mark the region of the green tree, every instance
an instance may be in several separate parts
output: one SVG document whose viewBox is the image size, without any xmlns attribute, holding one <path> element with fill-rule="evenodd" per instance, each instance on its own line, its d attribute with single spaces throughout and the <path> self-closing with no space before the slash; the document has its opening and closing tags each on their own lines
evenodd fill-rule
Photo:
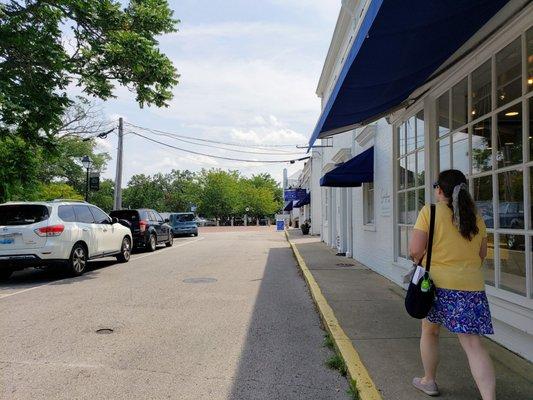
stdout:
<svg viewBox="0 0 533 400">
<path fill-rule="evenodd" d="M 237 214 L 239 207 L 239 183 L 240 177 L 238 171 L 225 171 L 217 169 L 202 170 L 199 177 L 201 188 L 198 209 L 199 213 L 208 217 L 227 218 Z"/>
<path fill-rule="evenodd" d="M 0 107 L 0 136 L 17 134 L 25 139 L 38 142 L 47 141 L 61 126 L 61 117 L 72 100 L 69 96 L 69 84 L 77 84 L 88 95 L 103 99 L 112 98 L 115 83 L 128 87 L 136 93 L 136 99 L 140 105 L 167 106 L 172 96 L 172 87 L 178 83 L 178 76 L 170 59 L 159 51 L 157 39 L 159 35 L 175 31 L 178 21 L 172 18 L 173 13 L 166 0 L 131 0 L 124 10 L 118 0 L 58 0 L 52 1 L 38 0 L 12 1 L 0 4 Z"/>
<path fill-rule="evenodd" d="M 102 209 L 107 212 L 113 211 L 114 201 L 114 181 L 109 179 L 101 180 L 99 190 L 94 192 L 90 192 L 89 197 L 89 201 Z"/>
<path fill-rule="evenodd" d="M 38 188 L 38 192 L 34 196 L 34 200 L 41 201 L 48 201 L 61 198 L 63 199 L 82 200 L 84 197 L 71 186 L 65 183 L 61 183 L 53 182 L 55 183 L 43 184 L 39 184 Z"/>
</svg>

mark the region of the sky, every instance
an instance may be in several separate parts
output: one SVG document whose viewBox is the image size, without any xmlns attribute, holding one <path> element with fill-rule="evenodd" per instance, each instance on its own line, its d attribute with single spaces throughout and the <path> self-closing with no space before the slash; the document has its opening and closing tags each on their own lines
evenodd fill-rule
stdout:
<svg viewBox="0 0 533 400">
<path fill-rule="evenodd" d="M 172 60 L 180 75 L 180 82 L 173 91 L 174 97 L 168 108 L 138 107 L 133 94 L 123 87 L 117 87 L 115 91 L 117 98 L 101 104 L 106 119 L 116 121 L 120 115 L 126 122 L 145 127 L 204 139 L 263 146 L 294 144 L 306 145 L 320 112 L 320 102 L 315 93 L 342 0 L 182 0 L 169 2 L 176 18 L 180 19 L 179 31 L 160 38 L 160 48 Z M 290 174 L 303 167 L 303 163 L 281 164 L 248 163 L 222 160 L 207 156 L 195 155 L 164 147 L 128 133 L 130 128 L 127 124 L 124 139 L 123 182 L 127 183 L 133 174 L 167 173 L 174 169 L 187 169 L 195 171 L 204 168 L 238 169 L 245 175 L 269 172 L 281 183 L 283 168 L 288 168 Z M 180 142 L 167 137 L 159 137 L 147 134 L 155 139 L 183 148 L 225 157 L 247 159 L 290 159 L 304 156 L 304 149 L 274 147 L 266 152 L 293 151 L 299 154 L 261 155 L 217 149 Z M 102 177 L 115 179 L 117 136 L 113 134 L 104 140 L 99 140 L 99 149 L 109 152 L 113 157 Z M 253 152 L 262 151 L 255 149 L 242 149 Z"/>
</svg>

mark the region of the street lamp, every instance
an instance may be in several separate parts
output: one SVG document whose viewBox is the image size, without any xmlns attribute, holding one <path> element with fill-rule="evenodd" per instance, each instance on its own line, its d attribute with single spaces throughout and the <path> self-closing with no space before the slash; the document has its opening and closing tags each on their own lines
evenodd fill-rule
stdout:
<svg viewBox="0 0 533 400">
<path fill-rule="evenodd" d="M 89 189 L 89 172 L 92 165 L 92 161 L 87 155 L 82 158 L 82 164 L 85 169 L 86 167 L 86 186 L 85 197 L 85 201 L 88 201 Z"/>
</svg>

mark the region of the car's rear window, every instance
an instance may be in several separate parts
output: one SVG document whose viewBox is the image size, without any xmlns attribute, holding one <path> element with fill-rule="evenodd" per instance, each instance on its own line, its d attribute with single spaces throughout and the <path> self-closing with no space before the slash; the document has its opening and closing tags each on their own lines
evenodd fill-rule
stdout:
<svg viewBox="0 0 533 400">
<path fill-rule="evenodd" d="M 139 221 L 139 215 L 138 211 L 134 210 L 114 210 L 116 211 L 111 211 L 110 216 L 125 220 L 132 222 L 137 221 Z"/>
<path fill-rule="evenodd" d="M 195 218 L 194 214 L 174 214 L 173 217 L 175 221 L 180 222 L 191 222 L 195 220 Z"/>
<path fill-rule="evenodd" d="M 0 225 L 25 225 L 32 224 L 46 220 L 49 218 L 49 212 L 48 207 L 41 205 L 20 204 L 22 205 L 6 205 L 0 206 Z"/>
</svg>

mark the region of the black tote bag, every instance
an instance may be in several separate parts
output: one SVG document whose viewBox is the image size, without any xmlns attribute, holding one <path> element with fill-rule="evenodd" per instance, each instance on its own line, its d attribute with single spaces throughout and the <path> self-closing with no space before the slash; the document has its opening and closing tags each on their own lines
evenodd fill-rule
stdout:
<svg viewBox="0 0 533 400">
<path fill-rule="evenodd" d="M 435 286 L 429 276 L 429 270 L 430 272 L 434 230 L 436 209 L 435 204 L 431 204 L 430 213 L 430 224 L 428 242 L 427 247 L 425 272 L 424 277 L 420 278 L 417 284 L 414 284 L 411 278 L 405 300 L 405 306 L 406 310 L 411 317 L 419 319 L 425 318 L 428 314 L 433 304 L 435 296 Z M 423 289 L 423 281 L 426 288 Z M 429 288 L 427 286 L 429 282 Z M 420 266 L 421 262 L 418 263 Z"/>
</svg>

